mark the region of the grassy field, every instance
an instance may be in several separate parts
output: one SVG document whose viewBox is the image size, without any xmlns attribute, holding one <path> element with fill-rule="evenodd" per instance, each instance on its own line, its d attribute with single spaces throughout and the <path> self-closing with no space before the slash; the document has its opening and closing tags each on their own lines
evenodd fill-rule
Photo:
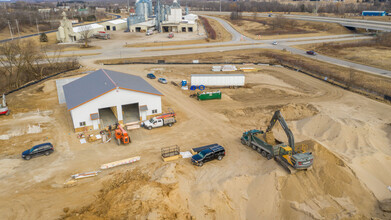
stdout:
<svg viewBox="0 0 391 220">
<path fill-rule="evenodd" d="M 367 45 L 362 42 L 364 41 L 357 41 L 355 42 L 334 43 L 310 44 L 306 44 L 294 46 L 295 47 L 306 50 L 313 50 L 321 54 L 353 62 L 371 66 L 383 69 L 391 70 L 391 48 L 386 46 L 376 45 Z M 348 46 L 338 47 L 338 45 L 352 45 Z"/>
<path fill-rule="evenodd" d="M 149 63 L 153 62 L 157 63 L 158 60 L 165 60 L 166 63 L 172 62 L 177 63 L 191 63 L 196 56 L 200 63 L 232 63 L 233 61 L 236 63 L 260 63 L 281 64 L 302 70 L 320 79 L 327 77 L 328 81 L 353 91 L 364 94 L 371 97 L 382 99 L 382 95 L 388 95 L 391 96 L 391 79 L 386 77 L 370 74 L 356 70 L 319 61 L 304 57 L 297 57 L 296 55 L 277 50 L 267 49 L 250 49 L 246 50 L 241 50 L 239 54 L 238 51 L 214 52 L 206 53 L 185 55 L 165 56 L 120 59 L 102 60 L 96 61 L 96 63 L 111 64 L 117 64 L 135 62 L 145 62 Z M 377 96 L 363 90 L 372 91 L 381 95 Z"/>
<path fill-rule="evenodd" d="M 208 39 L 190 40 L 180 41 L 160 42 L 155 42 L 140 44 L 129 44 L 125 46 L 127 47 L 149 47 L 168 46 L 183 45 L 200 44 L 214 42 L 225 42 L 231 40 L 231 34 L 228 32 L 226 30 L 220 23 L 213 19 L 211 19 L 207 18 L 212 27 L 215 29 L 217 37 L 215 40 Z"/>
<path fill-rule="evenodd" d="M 286 38 L 301 37 L 320 36 L 352 33 L 345 28 L 337 24 L 316 22 L 294 20 L 290 19 L 284 19 L 276 20 L 276 18 L 264 18 L 256 17 L 258 18 L 244 16 L 239 20 L 232 20 L 227 16 L 217 16 L 224 19 L 232 25 L 236 30 L 244 35 L 253 39 L 271 39 Z"/>
</svg>

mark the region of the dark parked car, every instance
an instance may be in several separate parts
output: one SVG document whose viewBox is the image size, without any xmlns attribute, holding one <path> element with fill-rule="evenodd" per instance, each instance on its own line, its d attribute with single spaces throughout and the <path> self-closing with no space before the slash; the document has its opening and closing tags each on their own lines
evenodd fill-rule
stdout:
<svg viewBox="0 0 391 220">
<path fill-rule="evenodd" d="M 147 76 L 147 78 L 154 79 L 157 77 L 152 73 L 148 73 Z"/>
<path fill-rule="evenodd" d="M 204 163 L 215 159 L 222 160 L 225 155 L 225 148 L 217 144 L 214 145 L 211 145 L 201 151 L 197 154 L 192 156 L 191 160 L 193 164 L 199 166 L 203 166 Z"/>
<path fill-rule="evenodd" d="M 30 160 L 33 157 L 37 156 L 44 155 L 48 156 L 49 154 L 53 153 L 54 149 L 52 144 L 50 143 L 45 143 L 34 146 L 30 149 L 27 150 L 22 153 L 22 158 L 26 160 Z"/>
<path fill-rule="evenodd" d="M 305 52 L 309 55 L 316 55 L 316 52 L 315 52 L 311 50 L 312 51 L 307 51 Z"/>
</svg>

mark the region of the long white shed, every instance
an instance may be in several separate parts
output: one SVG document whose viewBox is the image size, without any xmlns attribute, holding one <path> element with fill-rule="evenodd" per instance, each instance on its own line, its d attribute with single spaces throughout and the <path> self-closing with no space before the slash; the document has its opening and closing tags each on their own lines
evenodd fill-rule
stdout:
<svg viewBox="0 0 391 220">
<path fill-rule="evenodd" d="M 198 85 L 211 86 L 221 86 L 225 87 L 234 86 L 244 86 L 245 84 L 245 75 L 243 74 L 192 74 L 191 77 L 191 85 L 200 86 Z"/>
</svg>

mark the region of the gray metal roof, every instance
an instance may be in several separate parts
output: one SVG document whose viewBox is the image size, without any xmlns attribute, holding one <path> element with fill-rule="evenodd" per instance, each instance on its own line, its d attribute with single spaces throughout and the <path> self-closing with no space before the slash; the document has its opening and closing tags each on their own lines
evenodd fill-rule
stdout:
<svg viewBox="0 0 391 220">
<path fill-rule="evenodd" d="M 244 74 L 191 74 L 191 76 L 201 77 L 206 76 L 212 77 L 219 76 L 244 76 Z"/>
<path fill-rule="evenodd" d="M 72 109 L 91 100 L 96 98 L 101 95 L 117 87 L 124 89 L 145 93 L 162 96 L 163 94 L 161 93 L 139 76 L 132 75 L 104 69 L 100 69 L 63 86 L 65 97 L 66 102 L 68 110 Z"/>
</svg>

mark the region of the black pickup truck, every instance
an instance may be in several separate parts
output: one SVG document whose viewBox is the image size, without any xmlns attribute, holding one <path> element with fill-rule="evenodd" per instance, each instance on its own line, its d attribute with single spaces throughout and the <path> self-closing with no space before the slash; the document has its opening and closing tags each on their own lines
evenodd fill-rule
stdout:
<svg viewBox="0 0 391 220">
<path fill-rule="evenodd" d="M 204 163 L 215 159 L 222 160 L 225 155 L 225 148 L 218 144 L 211 144 L 213 145 L 209 145 L 197 148 L 193 148 L 192 151 L 193 153 L 197 153 L 196 154 L 192 156 L 191 160 L 193 164 L 199 166 L 203 166 Z"/>
</svg>

